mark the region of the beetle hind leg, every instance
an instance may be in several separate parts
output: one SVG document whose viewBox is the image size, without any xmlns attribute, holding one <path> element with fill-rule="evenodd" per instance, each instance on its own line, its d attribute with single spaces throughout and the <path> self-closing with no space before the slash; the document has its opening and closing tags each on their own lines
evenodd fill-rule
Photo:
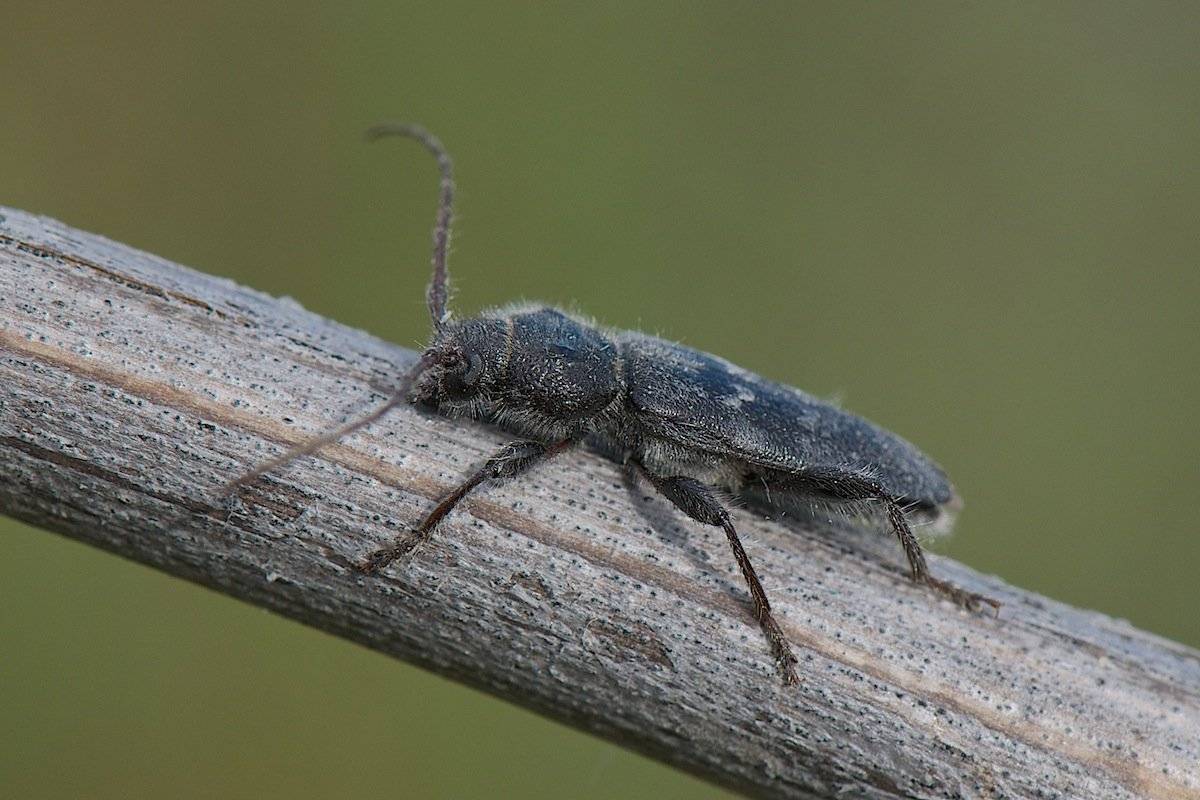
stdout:
<svg viewBox="0 0 1200 800">
<path fill-rule="evenodd" d="M 904 512 L 894 499 L 884 496 L 882 500 L 885 504 L 888 521 L 901 544 L 908 559 L 912 573 L 912 579 L 927 586 L 950 599 L 958 605 L 971 611 L 978 611 L 986 604 L 998 612 L 1001 604 L 996 600 L 981 594 L 965 590 L 952 583 L 938 579 L 931 575 L 917 539 L 907 521 Z"/>
<path fill-rule="evenodd" d="M 999 601 L 981 594 L 968 591 L 931 575 L 922 549 L 908 522 L 904 511 L 895 498 L 888 494 L 875 479 L 854 471 L 831 468 L 816 468 L 788 474 L 774 483 L 776 487 L 818 497 L 822 500 L 845 503 L 876 502 L 883 504 L 888 523 L 903 549 L 909 564 L 913 581 L 925 585 L 964 608 L 975 612 L 986 605 L 997 611 L 1001 605 Z"/>
</svg>

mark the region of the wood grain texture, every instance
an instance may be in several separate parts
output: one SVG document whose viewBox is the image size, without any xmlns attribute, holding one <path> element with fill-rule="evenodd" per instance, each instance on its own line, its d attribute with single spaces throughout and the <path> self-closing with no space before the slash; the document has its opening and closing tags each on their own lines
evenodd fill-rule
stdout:
<svg viewBox="0 0 1200 800">
<path fill-rule="evenodd" d="M 1200 654 L 1097 613 L 1074 609 L 933 556 L 936 573 L 1005 602 L 999 618 L 967 614 L 908 582 L 900 553 L 879 533 L 771 522 L 743 510 L 734 515 L 800 662 L 801 686 L 782 687 L 720 531 L 698 527 L 624 482 L 616 465 L 585 451 L 565 455 L 518 483 L 481 492 L 450 517 L 427 548 L 376 578 L 355 573 L 351 562 L 416 521 L 432 502 L 506 439 L 502 433 L 404 408 L 339 444 L 260 480 L 229 503 L 215 498 L 220 484 L 289 445 L 380 402 L 414 354 L 279 300 L 22 211 L 0 210 L 0 512 L 84 541 L 442 673 L 743 792 L 764 797 L 979 797 L 1200 798 Z"/>
</svg>

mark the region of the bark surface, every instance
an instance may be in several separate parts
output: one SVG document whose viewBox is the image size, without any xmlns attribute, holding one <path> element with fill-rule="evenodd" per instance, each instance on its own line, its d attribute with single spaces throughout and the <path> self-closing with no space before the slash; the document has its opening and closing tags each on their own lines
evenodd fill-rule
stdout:
<svg viewBox="0 0 1200 800">
<path fill-rule="evenodd" d="M 289 445 L 382 402 L 414 355 L 277 299 L 43 218 L 0 207 L 0 512 L 142 562 L 483 689 L 748 794 L 766 797 L 983 797 L 1200 798 L 1200 653 L 1094 612 L 1077 610 L 933 556 L 935 574 L 1004 601 L 999 617 L 964 613 L 908 581 L 900 554 L 885 534 L 767 521 L 744 509 L 733 516 L 799 660 L 800 686 L 783 687 L 720 529 L 697 526 L 623 481 L 618 466 L 586 451 L 565 454 L 518 483 L 481 492 L 464 503 L 414 557 L 370 578 L 355 572 L 353 562 L 418 521 L 432 503 L 511 436 L 481 426 L 445 420 L 405 406 L 354 436 L 259 480 L 228 502 L 216 497 L 220 485 Z"/>
</svg>

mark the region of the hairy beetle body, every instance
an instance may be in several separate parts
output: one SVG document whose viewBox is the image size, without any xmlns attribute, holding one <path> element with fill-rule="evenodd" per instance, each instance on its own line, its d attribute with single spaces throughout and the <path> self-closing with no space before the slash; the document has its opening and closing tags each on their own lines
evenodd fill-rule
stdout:
<svg viewBox="0 0 1200 800">
<path fill-rule="evenodd" d="M 372 130 L 369 136 L 399 135 L 417 139 L 436 157 L 441 171 L 441 187 L 427 300 L 434 331 L 432 340 L 395 395 L 377 410 L 299 446 L 229 483 L 228 491 L 362 427 L 403 402 L 417 402 L 449 415 L 484 420 L 523 437 L 498 451 L 437 504 L 411 533 L 368 555 L 360 565 L 367 572 L 377 571 L 417 548 L 462 499 L 482 484 L 512 479 L 574 445 L 587 442 L 626 465 L 692 520 L 722 528 L 749 589 L 756 618 L 767 638 L 786 683 L 797 683 L 796 659 L 771 610 L 766 594 L 718 492 L 748 492 L 779 508 L 800 502 L 878 507 L 905 552 L 913 578 L 969 608 L 997 602 L 932 577 L 908 521 L 909 513 L 946 523 L 957 504 L 956 494 L 939 467 L 903 438 L 801 391 L 760 377 L 716 356 L 640 333 L 607 330 L 550 306 L 516 306 L 453 322 L 446 307 L 449 290 L 446 263 L 454 188 L 450 159 L 438 140 L 414 125 L 384 125 Z"/>
<path fill-rule="evenodd" d="M 709 353 L 641 333 L 605 329 L 553 307 L 521 306 L 492 312 L 448 326 L 431 348 L 458 349 L 485 364 L 474 393 L 466 400 L 448 396 L 439 384 L 446 378 L 436 370 L 415 390 L 416 399 L 445 413 L 487 421 L 516 434 L 545 439 L 585 438 L 606 454 L 632 453 L 661 474 L 683 474 L 734 492 L 771 475 L 812 468 L 837 468 L 873 477 L 890 496 L 904 500 L 911 511 L 932 515 L 958 501 L 942 470 L 907 440 L 793 387 L 768 380 Z"/>
</svg>

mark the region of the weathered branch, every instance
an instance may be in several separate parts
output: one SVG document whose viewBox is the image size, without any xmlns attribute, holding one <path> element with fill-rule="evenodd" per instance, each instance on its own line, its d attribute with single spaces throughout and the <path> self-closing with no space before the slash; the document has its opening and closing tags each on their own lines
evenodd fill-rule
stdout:
<svg viewBox="0 0 1200 800">
<path fill-rule="evenodd" d="M 504 440 L 503 434 L 402 408 L 364 432 L 258 481 L 231 505 L 214 498 L 218 486 L 264 458 L 381 400 L 413 354 L 264 295 L 22 212 L 0 209 L 0 511 L 167 571 L 471 684 L 741 791 L 769 797 L 1199 797 L 1200 793 L 1200 654 L 1095 613 L 1072 609 L 935 557 L 938 573 L 1005 602 L 1000 618 L 966 614 L 911 584 L 885 536 L 807 531 L 738 512 L 736 519 L 800 660 L 801 687 L 782 687 L 720 532 L 698 528 L 625 486 L 615 465 L 586 452 L 567 455 L 518 484 L 486 491 L 467 502 L 415 558 L 371 579 L 353 572 L 352 562 L 410 524 L 463 473 Z"/>
</svg>

